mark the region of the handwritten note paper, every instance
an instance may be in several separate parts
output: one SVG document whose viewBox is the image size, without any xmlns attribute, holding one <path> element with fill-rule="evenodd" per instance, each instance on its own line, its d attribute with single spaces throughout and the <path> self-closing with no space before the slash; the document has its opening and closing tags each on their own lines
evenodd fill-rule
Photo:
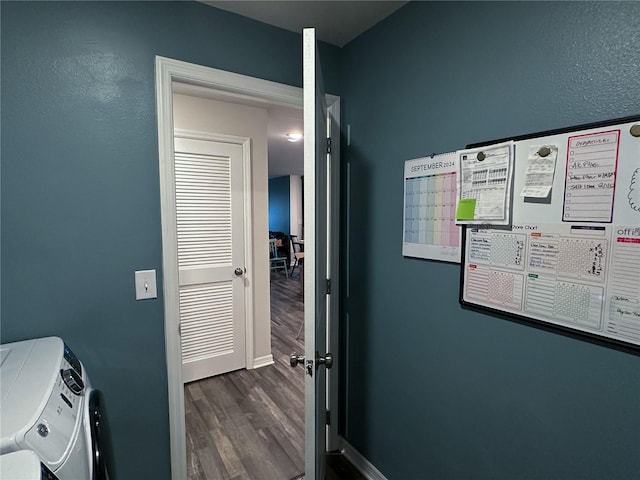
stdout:
<svg viewBox="0 0 640 480">
<path fill-rule="evenodd" d="M 568 146 L 563 221 L 570 222 L 612 222 L 612 215 L 618 157 L 620 130 L 568 137 Z"/>
<path fill-rule="evenodd" d="M 546 198 L 549 193 L 553 184 L 558 148 L 554 145 L 545 145 L 543 146 L 532 146 L 530 149 L 525 177 L 525 186 L 519 195 L 526 197 Z"/>
</svg>

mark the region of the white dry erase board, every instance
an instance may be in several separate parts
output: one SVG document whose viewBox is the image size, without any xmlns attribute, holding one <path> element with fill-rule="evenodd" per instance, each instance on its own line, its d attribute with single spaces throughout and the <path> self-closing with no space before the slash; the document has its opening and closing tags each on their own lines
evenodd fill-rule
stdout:
<svg viewBox="0 0 640 480">
<path fill-rule="evenodd" d="M 512 192 L 512 223 L 506 226 L 468 225 L 464 227 L 460 300 L 462 304 L 549 326 L 574 333 L 640 350 L 640 116 L 513 138 L 515 143 L 514 180 Z M 503 139 L 485 144 L 500 143 Z"/>
</svg>

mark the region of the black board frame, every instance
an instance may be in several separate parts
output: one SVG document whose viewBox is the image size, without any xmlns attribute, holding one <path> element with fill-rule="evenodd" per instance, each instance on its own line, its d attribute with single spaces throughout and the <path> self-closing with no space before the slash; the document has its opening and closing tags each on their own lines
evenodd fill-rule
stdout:
<svg viewBox="0 0 640 480">
<path fill-rule="evenodd" d="M 482 305 L 464 300 L 464 282 L 466 262 L 466 241 L 468 228 L 481 228 L 483 225 L 462 225 L 462 237 L 460 270 L 459 303 L 464 309 L 491 314 L 499 318 L 551 332 L 561 334 L 565 336 L 640 356 L 640 345 L 559 324 L 554 323 Z M 630 122 L 640 122 L 640 115 L 625 117 L 555 129 L 534 133 L 469 144 L 465 147 L 469 149 L 487 146 L 509 141 L 520 141 L 555 135 L 567 134 L 572 132 L 607 127 Z"/>
</svg>

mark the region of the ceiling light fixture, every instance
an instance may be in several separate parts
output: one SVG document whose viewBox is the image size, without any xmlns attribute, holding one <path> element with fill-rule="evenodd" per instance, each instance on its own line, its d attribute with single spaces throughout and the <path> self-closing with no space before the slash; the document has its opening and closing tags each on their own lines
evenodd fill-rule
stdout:
<svg viewBox="0 0 640 480">
<path fill-rule="evenodd" d="M 297 142 L 303 138 L 303 134 L 302 133 L 292 132 L 286 134 L 288 142 Z"/>
</svg>

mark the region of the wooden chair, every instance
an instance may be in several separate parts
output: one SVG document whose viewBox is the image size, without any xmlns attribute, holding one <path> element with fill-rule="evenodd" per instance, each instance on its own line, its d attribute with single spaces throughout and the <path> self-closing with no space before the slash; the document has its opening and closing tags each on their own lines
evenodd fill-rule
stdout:
<svg viewBox="0 0 640 480">
<path fill-rule="evenodd" d="M 297 265 L 301 265 L 304 260 L 304 249 L 303 245 L 297 239 L 297 235 L 290 235 L 290 240 L 293 250 L 294 259 L 294 263 L 291 270 L 291 274 L 293 277 L 293 273 Z"/>
<path fill-rule="evenodd" d="M 289 276 L 289 272 L 286 257 L 280 257 L 278 254 L 278 247 L 282 245 L 282 241 L 274 238 L 269 239 L 270 254 L 270 267 L 271 271 L 277 271 L 283 269 L 287 279 Z"/>
</svg>

